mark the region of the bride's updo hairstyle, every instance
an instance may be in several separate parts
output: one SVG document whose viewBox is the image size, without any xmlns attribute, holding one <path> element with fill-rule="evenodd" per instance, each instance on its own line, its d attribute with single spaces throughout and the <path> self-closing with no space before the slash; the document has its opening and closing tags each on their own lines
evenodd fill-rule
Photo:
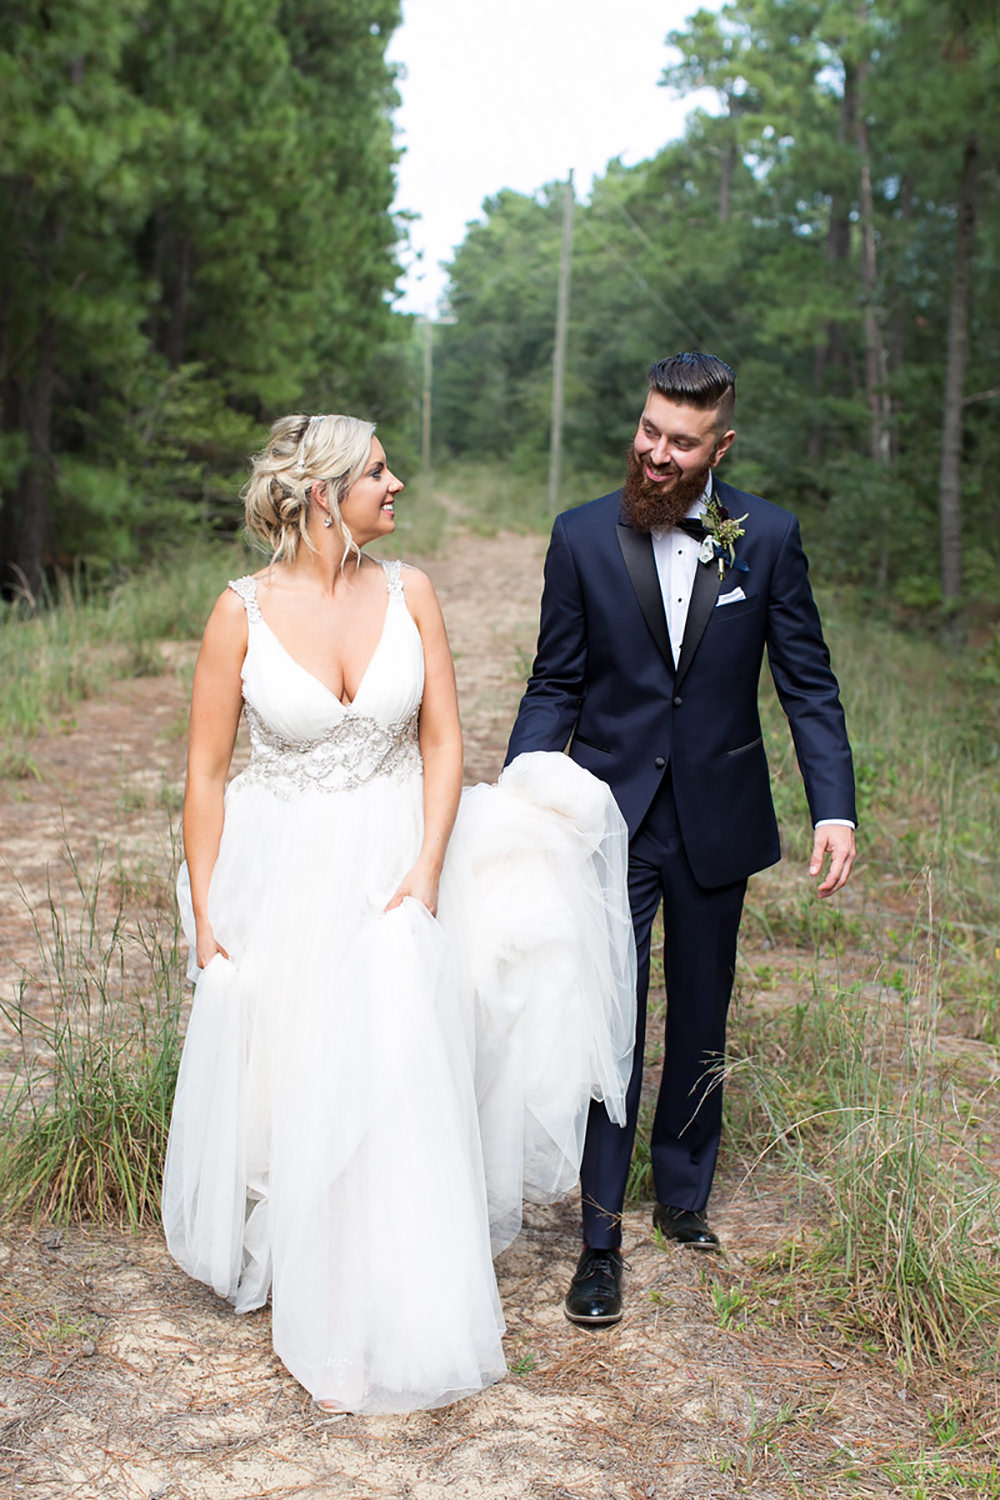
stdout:
<svg viewBox="0 0 1000 1500">
<path fill-rule="evenodd" d="M 247 531 L 271 553 L 271 561 L 294 562 L 300 542 L 312 547 L 306 530 L 313 501 L 310 492 L 314 483 L 326 481 L 329 511 L 344 543 L 344 559 L 352 552 L 361 555 L 340 513 L 340 501 L 363 472 L 369 456 L 375 425 L 347 415 L 293 415 L 278 419 L 271 428 L 266 448 L 252 458 L 252 474 L 243 492 Z"/>
</svg>

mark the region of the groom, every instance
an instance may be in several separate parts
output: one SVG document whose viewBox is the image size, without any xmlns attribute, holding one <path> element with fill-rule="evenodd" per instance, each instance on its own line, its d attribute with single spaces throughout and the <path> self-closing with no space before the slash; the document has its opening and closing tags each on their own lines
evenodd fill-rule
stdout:
<svg viewBox="0 0 1000 1500">
<path fill-rule="evenodd" d="M 584 1248 L 564 1306 L 571 1321 L 597 1327 L 621 1319 L 621 1215 L 640 1099 L 651 926 L 663 899 L 667 1009 L 663 1074 L 651 1132 L 651 1157 L 657 1200 L 652 1223 L 666 1237 L 701 1250 L 719 1248 L 705 1215 L 721 1131 L 721 1065 L 746 877 L 780 859 L 780 850 L 757 706 L 758 683 L 764 652 L 790 726 L 816 832 L 809 869 L 824 897 L 845 885 L 855 855 L 853 773 L 842 708 L 810 588 L 796 520 L 789 512 L 717 480 L 713 471 L 734 440 L 735 376 L 727 364 L 711 355 L 686 352 L 654 364 L 621 490 L 557 517 L 548 551 L 537 654 L 508 746 L 507 760 L 525 751 L 569 749 L 571 758 L 609 784 L 630 830 L 629 889 L 639 968 L 637 1033 L 625 1128 L 613 1125 L 601 1105 L 591 1105 L 581 1172 Z"/>
</svg>

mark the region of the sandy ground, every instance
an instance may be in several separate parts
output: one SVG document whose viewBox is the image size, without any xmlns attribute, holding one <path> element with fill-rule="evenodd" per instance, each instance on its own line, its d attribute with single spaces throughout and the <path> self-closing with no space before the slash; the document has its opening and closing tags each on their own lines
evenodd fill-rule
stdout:
<svg viewBox="0 0 1000 1500">
<path fill-rule="evenodd" d="M 0 1458 L 8 1496 L 232 1500 L 289 1496 L 496 1500 L 671 1500 L 675 1497 L 908 1496 L 883 1469 L 892 1453 L 918 1454 L 931 1443 L 929 1419 L 945 1397 L 906 1389 L 889 1363 L 835 1343 L 831 1329 L 802 1327 L 795 1333 L 719 1316 L 720 1293 L 739 1279 L 746 1257 L 787 1241 L 797 1207 L 771 1178 L 763 1192 L 735 1160 L 722 1161 L 712 1217 L 727 1250 L 710 1258 L 652 1243 L 647 1209 L 626 1215 L 627 1317 L 616 1329 L 589 1334 L 566 1323 L 560 1303 L 578 1251 L 576 1204 L 529 1210 L 524 1233 L 498 1263 L 510 1375 L 490 1391 L 441 1411 L 394 1418 L 330 1417 L 316 1410 L 271 1352 L 268 1311 L 241 1318 L 170 1262 L 159 1235 L 7 1223 L 0 1233 Z M 65 847 L 86 867 L 103 847 L 107 867 L 161 905 L 183 775 L 183 733 L 193 645 L 170 645 L 164 675 L 122 683 L 31 748 L 41 780 L 0 784 L 0 984 L 8 997 L 34 948 L 26 907 L 44 899 L 47 885 L 69 891 Z M 455 651 L 467 745 L 467 780 L 494 779 L 534 643 L 543 546 L 537 537 L 457 538 L 444 557 L 427 565 L 440 591 Z M 918 1491 L 927 1497 L 986 1493 L 949 1486 Z M 759 958 L 748 930 L 743 962 Z"/>
</svg>

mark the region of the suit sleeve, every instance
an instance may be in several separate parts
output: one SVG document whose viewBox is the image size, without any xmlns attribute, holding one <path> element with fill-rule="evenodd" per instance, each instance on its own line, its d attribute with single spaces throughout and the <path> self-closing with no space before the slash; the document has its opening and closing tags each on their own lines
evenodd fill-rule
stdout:
<svg viewBox="0 0 1000 1500">
<path fill-rule="evenodd" d="M 538 643 L 532 671 L 510 737 L 505 764 L 521 753 L 538 750 L 561 751 L 566 748 L 578 719 L 583 696 L 587 656 L 586 619 L 579 579 L 562 516 L 556 519 L 545 563 Z"/>
<path fill-rule="evenodd" d="M 768 662 L 782 707 L 788 718 L 814 824 L 822 819 L 842 819 L 857 822 L 854 793 L 853 764 L 839 692 L 809 582 L 807 562 L 801 544 L 798 522 L 792 517 L 778 554 L 771 580 L 767 633 Z"/>
</svg>

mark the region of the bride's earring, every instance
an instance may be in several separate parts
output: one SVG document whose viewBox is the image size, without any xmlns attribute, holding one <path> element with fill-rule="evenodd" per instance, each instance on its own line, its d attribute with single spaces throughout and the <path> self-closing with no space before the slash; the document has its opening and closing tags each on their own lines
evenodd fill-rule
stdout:
<svg viewBox="0 0 1000 1500">
<path fill-rule="evenodd" d="M 325 483 L 315 482 L 308 487 L 307 494 L 307 500 L 312 500 L 319 504 L 320 497 L 325 498 Z M 333 517 L 329 510 L 325 510 L 322 525 L 327 529 L 331 528 L 334 524 Z"/>
</svg>

